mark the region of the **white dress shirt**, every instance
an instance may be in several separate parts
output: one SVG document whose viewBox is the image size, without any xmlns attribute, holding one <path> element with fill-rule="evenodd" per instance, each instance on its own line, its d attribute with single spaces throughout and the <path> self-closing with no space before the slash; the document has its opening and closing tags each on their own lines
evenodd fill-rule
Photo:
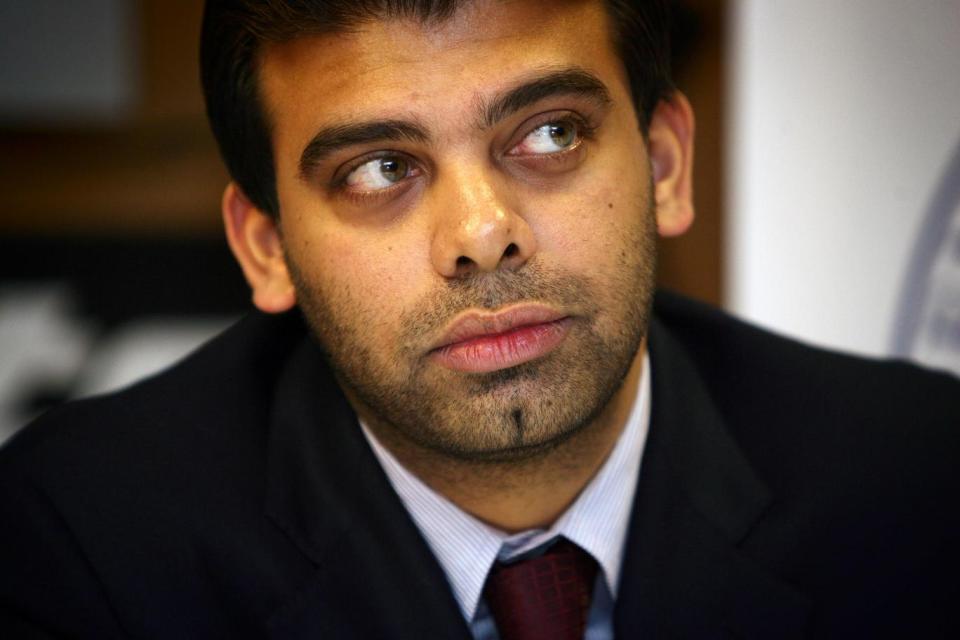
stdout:
<svg viewBox="0 0 960 640">
<path fill-rule="evenodd" d="M 650 417 L 650 358 L 645 355 L 637 396 L 623 431 L 610 455 L 573 503 L 549 529 L 535 529 L 510 535 L 478 520 L 429 487 L 407 469 L 382 445 L 361 421 L 363 432 L 393 486 L 444 570 L 463 614 L 477 640 L 496 640 L 498 636 L 492 619 L 482 599 L 482 593 L 488 572 L 496 560 L 508 560 L 535 550 L 559 536 L 565 537 L 591 554 L 598 563 L 599 569 L 585 637 L 589 640 L 613 638 L 612 616 L 619 580 L 623 551 Z"/>
</svg>

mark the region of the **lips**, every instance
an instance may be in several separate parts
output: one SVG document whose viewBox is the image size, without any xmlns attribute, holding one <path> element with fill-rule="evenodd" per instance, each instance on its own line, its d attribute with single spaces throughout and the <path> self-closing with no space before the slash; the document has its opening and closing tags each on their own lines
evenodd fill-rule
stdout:
<svg viewBox="0 0 960 640">
<path fill-rule="evenodd" d="M 489 372 L 512 367 L 547 355 L 560 345 L 566 337 L 572 322 L 571 318 L 542 305 L 520 305 L 495 313 L 469 312 L 459 317 L 448 329 L 430 353 L 430 357 L 439 365 L 459 372 L 476 373 Z"/>
</svg>

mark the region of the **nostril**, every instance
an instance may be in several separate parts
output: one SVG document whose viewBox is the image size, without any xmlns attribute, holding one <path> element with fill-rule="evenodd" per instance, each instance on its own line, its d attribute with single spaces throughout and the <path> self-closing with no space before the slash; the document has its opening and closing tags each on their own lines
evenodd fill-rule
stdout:
<svg viewBox="0 0 960 640">
<path fill-rule="evenodd" d="M 514 243 L 510 243 L 506 248 L 503 253 L 503 257 L 508 258 L 515 256 L 519 253 L 519 247 Z"/>
<path fill-rule="evenodd" d="M 457 267 L 465 267 L 471 264 L 472 260 L 465 256 L 461 256 L 457 258 L 456 263 Z"/>
</svg>

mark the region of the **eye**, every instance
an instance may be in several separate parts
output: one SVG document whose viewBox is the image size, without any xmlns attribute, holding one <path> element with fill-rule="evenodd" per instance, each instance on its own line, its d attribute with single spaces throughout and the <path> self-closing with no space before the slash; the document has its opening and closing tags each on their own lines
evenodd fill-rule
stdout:
<svg viewBox="0 0 960 640">
<path fill-rule="evenodd" d="M 558 121 L 544 124 L 536 128 L 526 135 L 522 141 L 509 153 L 513 155 L 541 155 L 561 152 L 576 146 L 581 140 L 579 128 L 575 123 L 567 121 Z"/>
<path fill-rule="evenodd" d="M 375 191 L 385 189 L 412 175 L 414 171 L 407 159 L 397 155 L 386 155 L 369 160 L 350 171 L 343 182 L 346 186 L 362 191 Z"/>
</svg>

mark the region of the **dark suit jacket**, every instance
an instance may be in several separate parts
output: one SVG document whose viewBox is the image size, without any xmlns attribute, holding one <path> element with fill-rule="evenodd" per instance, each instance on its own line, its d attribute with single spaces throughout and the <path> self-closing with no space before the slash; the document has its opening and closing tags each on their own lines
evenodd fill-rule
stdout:
<svg viewBox="0 0 960 640">
<path fill-rule="evenodd" d="M 171 370 L 123 392 L 67 405 L 26 428 L 0 454 L 0 622 L 10 637 L 151 638 L 470 638 L 444 575 L 357 429 L 354 416 L 295 314 L 275 317 L 253 314 Z M 881 364 L 819 351 L 756 330 L 700 305 L 661 294 L 651 330 L 652 420 L 633 512 L 614 621 L 618 638 L 957 637 L 960 425 L 960 383 L 901 363 Z"/>
</svg>

